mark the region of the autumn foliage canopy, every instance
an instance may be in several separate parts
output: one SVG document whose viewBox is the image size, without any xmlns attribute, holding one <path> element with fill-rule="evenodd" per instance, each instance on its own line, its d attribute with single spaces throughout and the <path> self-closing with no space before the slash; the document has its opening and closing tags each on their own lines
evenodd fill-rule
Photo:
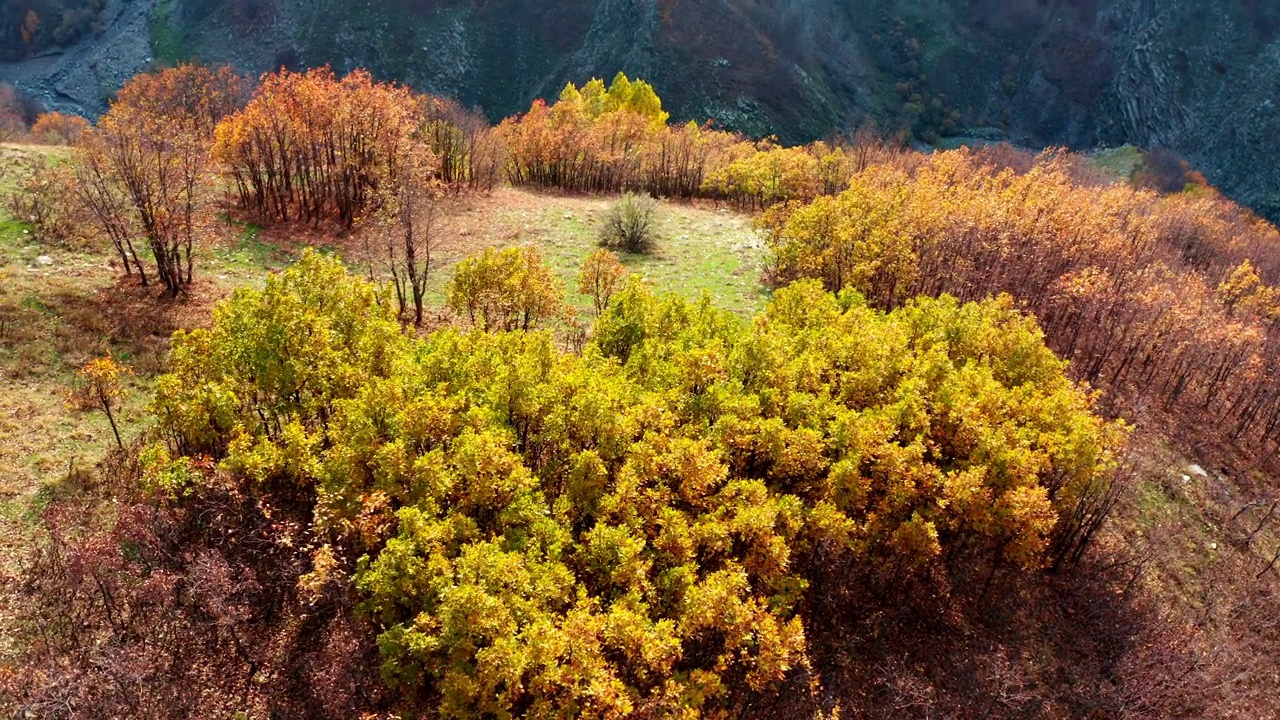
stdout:
<svg viewBox="0 0 1280 720">
<path fill-rule="evenodd" d="M 48 543 L 49 596 L 66 577 L 86 611 L 37 603 L 46 648 L 96 621 L 99 635 L 74 647 L 88 659 L 76 683 L 57 673 L 61 649 L 25 678 L 55 697 L 60 686 L 102 688 L 116 667 L 169 663 L 153 676 L 184 677 L 172 641 L 206 625 L 204 662 L 246 663 L 258 684 L 258 661 L 309 664 L 313 655 L 244 649 L 255 640 L 238 635 L 256 602 L 300 628 L 325 616 L 325 646 L 368 651 L 329 665 L 354 676 L 380 663 L 381 678 L 347 692 L 373 706 L 448 717 L 724 717 L 788 682 L 809 683 L 822 616 L 853 585 L 882 609 L 914 592 L 983 596 L 997 574 L 1025 577 L 1076 566 L 1113 506 L 1126 423 L 1103 418 L 1152 412 L 1211 439 L 1274 447 L 1280 435 L 1280 235 L 1200 185 L 1175 194 L 1104 179 L 1065 151 L 1033 155 L 1003 148 L 918 154 L 864 137 L 792 147 L 670 120 L 652 86 L 623 76 L 566 87 L 558 99 L 490 128 L 475 111 L 355 72 L 340 79 L 330 69 L 266 74 L 253 94 L 231 71 L 183 66 L 133 80 L 94 129 L 48 115 L 49 137 L 78 132 L 73 193 L 130 274 L 179 296 L 193 282 L 193 257 L 220 190 L 229 216 L 379 233 L 390 286 L 351 276 L 340 261 L 308 250 L 297 264 L 218 304 L 210 326 L 173 335 L 169 372 L 155 379 L 154 426 L 132 450 L 116 433 L 135 502 L 105 539 L 78 548 L 103 561 L 105 582 L 58 554 L 79 546 Z M 560 283 L 535 246 L 486 249 L 459 261 L 439 286 L 441 202 L 450 194 L 490 190 L 503 179 L 516 186 L 716 201 L 759 213 L 773 300 L 750 322 L 702 301 L 658 294 L 605 249 L 586 258 L 576 282 L 595 310 L 591 331 L 571 317 Z M 82 369 L 84 392 L 115 426 L 123 369 L 102 359 Z M 160 641 L 139 626 L 159 607 L 169 614 Z M 113 714 L 153 689 L 140 680 L 102 715 Z M 444 329 L 421 335 L 438 288 Z M 316 708 L 339 682 L 310 679 Z M 177 536 L 205 548 L 191 560 L 170 546 Z M 231 561 L 263 573 L 237 582 Z"/>
<path fill-rule="evenodd" d="M 408 698 L 429 690 L 446 718 L 515 714 L 544 717 L 712 712 L 735 682 L 766 689 L 806 663 L 804 597 L 820 546 L 891 573 L 926 573 L 929 568 L 1044 567 L 1073 552 L 1088 508 L 1107 492 L 1121 431 L 1091 415 L 1091 398 L 1066 378 L 1033 322 L 1017 314 L 1007 298 L 966 305 L 952 299 L 920 300 L 886 315 L 854 293 L 828 294 L 814 281 L 790 286 L 750 325 L 708 304 L 655 295 L 634 280 L 612 296 L 581 356 L 558 351 L 548 333 L 440 331 L 421 341 L 405 334 L 375 287 L 347 275 L 339 264 L 311 253 L 260 291 L 242 290 L 218 309 L 213 327 L 175 336 L 172 373 L 159 379 L 154 408 L 165 443 L 152 470 L 173 495 L 201 475 L 175 471 L 208 454 L 255 493 L 298 495 L 313 504 L 315 536 L 349 556 L 364 614 L 379 627 L 385 678 Z"/>
<path fill-rule="evenodd" d="M 878 308 L 896 308 L 918 296 L 948 293 L 969 301 L 1007 292 L 1040 320 L 1050 347 L 1071 361 L 1075 375 L 1107 390 L 1113 413 L 1166 412 L 1185 429 L 1205 439 L 1273 448 L 1280 434 L 1280 385 L 1275 365 L 1280 341 L 1275 284 L 1280 280 L 1280 232 L 1204 187 L 1169 195 L 1098 178 L 1069 153 L 1023 154 L 1023 167 L 1002 166 L 996 153 L 962 150 L 876 165 L 852 176 L 847 190 L 806 203 L 777 206 L 761 219 L 771 250 L 773 280 L 780 285 L 804 277 L 820 279 L 828 290 L 856 289 Z"/>
</svg>

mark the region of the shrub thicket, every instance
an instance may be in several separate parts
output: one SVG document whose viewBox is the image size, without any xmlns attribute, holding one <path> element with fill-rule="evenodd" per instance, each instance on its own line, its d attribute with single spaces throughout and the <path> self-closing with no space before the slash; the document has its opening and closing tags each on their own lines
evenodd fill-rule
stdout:
<svg viewBox="0 0 1280 720">
<path fill-rule="evenodd" d="M 356 71 L 339 80 L 327 67 L 300 73 L 282 72 L 264 75 L 254 97 L 243 110 L 223 120 L 216 129 L 212 153 L 230 172 L 242 207 L 263 218 L 316 222 L 333 219 L 349 227 L 373 202 L 380 180 L 395 177 L 401 151 L 422 122 L 413 95 L 405 87 L 375 82 L 366 71 Z"/>
<path fill-rule="evenodd" d="M 878 308 L 895 308 L 917 296 L 949 293 L 969 301 L 1007 292 L 1041 320 L 1050 346 L 1072 362 L 1076 375 L 1109 391 L 1113 412 L 1168 412 L 1189 435 L 1241 443 L 1245 463 L 1255 463 L 1280 442 L 1280 386 L 1275 349 L 1280 346 L 1280 232 L 1204 187 L 1165 196 L 1125 184 L 1077 179 L 1076 158 L 1060 151 L 1029 157 L 1025 170 L 999 166 L 988 153 L 962 150 L 921 157 L 913 164 L 879 164 L 854 175 L 846 192 L 809 203 L 775 207 L 763 217 L 776 283 L 818 277 L 831 292 L 854 287 Z"/>
<path fill-rule="evenodd" d="M 228 170 L 242 208 L 263 219 L 312 222 L 335 221 L 350 227 L 377 205 L 381 188 L 397 181 L 411 158 L 431 155 L 435 178 L 452 189 L 492 190 L 504 155 L 500 137 L 476 113 L 467 111 L 454 102 L 413 93 L 404 86 L 374 81 L 368 71 L 356 70 L 339 79 L 328 67 L 297 73 L 284 70 L 263 75 L 256 93 L 243 110 L 223 120 L 216 129 L 212 154 Z"/>
<path fill-rule="evenodd" d="M 30 133 L 33 142 L 54 145 L 75 145 L 84 131 L 89 128 L 89 122 L 80 116 L 65 114 L 55 111 L 40 114 L 32 125 Z"/>
<path fill-rule="evenodd" d="M 923 300 L 887 314 L 868 307 L 857 294 L 829 295 L 812 281 L 784 289 L 753 326 L 703 303 L 653 295 L 636 280 L 612 297 L 581 356 L 558 351 L 547 333 L 439 333 L 417 341 L 402 331 L 388 302 L 333 261 L 311 254 L 259 291 L 242 290 L 217 310 L 213 327 L 175 336 L 173 372 L 158 381 L 154 409 L 169 447 L 150 454 L 153 485 L 179 498 L 205 453 L 253 493 L 295 497 L 312 504 L 317 541 L 359 556 L 355 578 L 364 613 L 379 629 L 385 679 L 409 699 L 429 692 L 445 717 L 526 715 L 538 717 L 697 714 L 723 707 L 729 692 L 742 687 L 764 690 L 807 662 L 805 590 L 831 557 L 844 557 L 893 579 L 944 568 L 959 577 L 996 567 L 1039 568 L 1077 547 L 1095 501 L 1106 494 L 1119 431 L 1091 414 L 1089 396 L 1068 380 L 1034 325 L 1003 299 L 963 305 L 952 299 Z M 316 573 L 334 565 L 332 555 L 317 554 Z"/>
</svg>

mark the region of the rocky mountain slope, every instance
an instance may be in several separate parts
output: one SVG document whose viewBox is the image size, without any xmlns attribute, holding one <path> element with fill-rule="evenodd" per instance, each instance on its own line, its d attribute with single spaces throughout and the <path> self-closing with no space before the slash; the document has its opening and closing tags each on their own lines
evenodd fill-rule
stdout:
<svg viewBox="0 0 1280 720">
<path fill-rule="evenodd" d="M 564 83 L 624 71 L 651 79 L 676 117 L 711 119 L 724 126 L 798 142 L 874 121 L 881 128 L 906 131 L 928 143 L 954 134 L 1005 138 L 1030 145 L 1164 145 L 1188 157 L 1214 183 L 1268 216 L 1280 216 L 1280 97 L 1280 5 L 1266 0 L 790 0 L 270 0 L 109 0 L 101 14 L 101 33 L 67 49 L 0 66 L 0 78 L 15 81 L 53 105 L 95 113 L 122 79 L 154 62 L 191 58 L 232 64 L 245 71 L 330 63 L 339 71 L 362 66 L 425 90 L 458 97 L 498 117 L 521 111 L 533 97 L 554 95 Z"/>
</svg>

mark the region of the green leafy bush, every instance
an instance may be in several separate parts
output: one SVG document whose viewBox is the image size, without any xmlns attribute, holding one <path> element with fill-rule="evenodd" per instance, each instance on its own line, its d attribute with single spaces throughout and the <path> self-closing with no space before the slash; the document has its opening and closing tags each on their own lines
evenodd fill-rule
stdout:
<svg viewBox="0 0 1280 720">
<path fill-rule="evenodd" d="M 563 293 L 535 247 L 520 247 L 501 250 L 489 248 L 458 263 L 446 290 L 449 307 L 460 316 L 466 316 L 472 325 L 491 331 L 531 330 L 563 311 Z"/>
<path fill-rule="evenodd" d="M 159 425 L 176 447 L 213 451 L 223 471 L 256 486 L 299 489 L 314 505 L 314 532 L 360 558 L 354 580 L 365 614 L 379 628 L 385 680 L 408 697 L 437 696 L 442 717 L 604 717 L 720 714 L 734 688 L 765 690 L 808 662 L 803 599 L 811 579 L 828 571 L 820 556 L 922 573 L 937 566 L 959 573 L 997 563 L 1033 570 L 1091 497 L 1105 491 L 1121 431 L 1090 413 L 1090 396 L 1066 379 L 1032 320 L 1020 316 L 1006 298 L 966 306 L 950 299 L 917 301 L 886 315 L 851 292 L 833 297 L 811 280 L 780 290 L 767 312 L 749 325 L 709 304 L 654 295 L 633 278 L 606 306 L 582 355 L 559 352 L 548 333 L 438 333 L 420 340 L 405 337 L 371 286 L 343 274 L 337 262 L 310 255 L 262 291 L 243 291 L 217 310 L 213 329 L 174 337 L 175 371 L 158 382 Z"/>
<path fill-rule="evenodd" d="M 339 400 L 351 397 L 368 379 L 392 373 L 392 362 L 409 348 L 389 298 L 381 298 L 374 286 L 351 279 L 339 262 L 309 251 L 298 264 L 268 279 L 264 290 L 240 289 L 215 309 L 212 328 L 176 332 L 171 346 L 171 372 L 159 379 L 151 409 L 173 448 L 182 454 L 222 456 L 232 441 L 280 442 L 290 427 L 309 427 L 328 424 Z"/>
<path fill-rule="evenodd" d="M 607 212 L 600 228 L 599 241 L 601 246 L 630 253 L 643 254 L 655 250 L 658 239 L 655 226 L 657 202 L 647 195 L 639 195 L 627 192 Z"/>
</svg>

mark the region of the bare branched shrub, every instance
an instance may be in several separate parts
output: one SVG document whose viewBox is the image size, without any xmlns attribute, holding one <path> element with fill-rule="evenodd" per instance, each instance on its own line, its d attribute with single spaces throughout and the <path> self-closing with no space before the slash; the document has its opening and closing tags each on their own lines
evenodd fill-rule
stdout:
<svg viewBox="0 0 1280 720">
<path fill-rule="evenodd" d="M 136 495 L 137 462 L 106 465 L 103 476 L 78 479 L 73 496 L 54 501 L 38 520 L 34 545 L 20 580 L 12 586 L 14 603 L 5 610 L 23 618 L 17 639 L 22 653 L 12 665 L 0 665 L 0 716 L 70 719 L 107 718 L 281 717 L 346 718 L 384 709 L 374 640 L 354 618 L 349 593 L 331 593 L 320 599 L 301 596 L 297 584 L 313 563 L 303 546 L 312 541 L 288 505 L 269 507 L 238 492 L 209 488 L 176 501 L 152 502 Z M 108 502 L 112 513 L 100 512 Z"/>
<path fill-rule="evenodd" d="M 33 156 L 21 160 L 17 169 L 18 179 L 16 189 L 10 193 L 7 204 L 10 217 L 29 225 L 38 242 L 53 244 L 61 244 L 72 240 L 83 223 L 79 217 L 78 207 L 70 201 L 73 195 L 73 177 L 65 166 L 51 166 L 44 157 Z"/>
<path fill-rule="evenodd" d="M 491 191 L 498 182 L 502 166 L 505 161 L 505 152 L 502 135 L 491 128 L 482 114 L 477 111 L 464 109 L 457 101 L 428 96 L 422 99 L 422 125 L 418 133 L 438 159 L 437 177 L 455 194 L 465 189 Z"/>
</svg>

